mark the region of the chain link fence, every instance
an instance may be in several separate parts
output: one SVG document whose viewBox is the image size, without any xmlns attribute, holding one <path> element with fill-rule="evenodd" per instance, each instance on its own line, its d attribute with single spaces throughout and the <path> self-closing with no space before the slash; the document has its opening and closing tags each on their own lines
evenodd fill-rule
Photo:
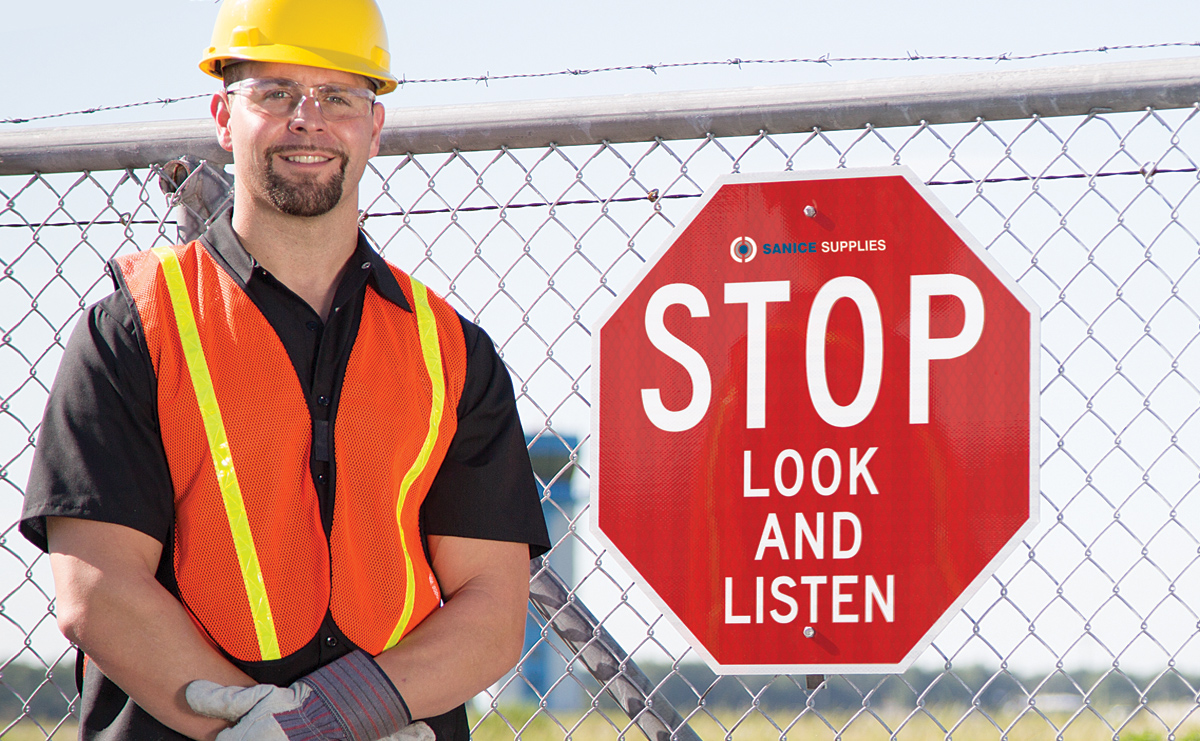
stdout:
<svg viewBox="0 0 1200 741">
<path fill-rule="evenodd" d="M 548 558 L 562 589 L 531 604 L 526 655 L 515 671 L 469 704 L 476 739 L 494 739 L 709 738 L 766 739 L 1200 739 L 1200 208 L 1200 95 L 1184 90 L 1181 104 L 1111 103 L 1128 90 L 1096 89 L 1082 73 L 1057 83 L 1081 102 L 1057 116 L 924 116 L 896 124 L 886 95 L 863 108 L 866 125 L 814 127 L 803 120 L 681 138 L 558 138 L 548 125 L 538 145 L 485 148 L 499 133 L 421 149 L 396 147 L 372 161 L 363 185 L 364 229 L 386 257 L 446 297 L 491 334 L 511 372 L 555 544 Z M 912 168 L 1038 303 L 1042 312 L 1041 524 L 907 673 L 881 676 L 715 676 L 694 654 L 588 532 L 590 329 L 595 319 L 719 175 L 734 172 L 777 172 L 897 164 Z M 66 338 L 84 307 L 112 290 L 102 266 L 115 255 L 175 242 L 181 222 L 159 180 L 176 176 L 158 159 L 116 170 L 68 171 L 0 175 L 0 564 L 0 734 L 13 738 L 67 738 L 74 734 L 73 651 L 56 630 L 49 564 L 15 530 L 41 414 Z M 970 99 L 957 82 L 924 80 L 923 98 L 941 112 Z M 631 682 L 644 691 L 636 704 L 620 689 Z M 629 113 L 632 130 L 654 124 Z M 559 619 L 578 619 L 572 632 Z"/>
</svg>

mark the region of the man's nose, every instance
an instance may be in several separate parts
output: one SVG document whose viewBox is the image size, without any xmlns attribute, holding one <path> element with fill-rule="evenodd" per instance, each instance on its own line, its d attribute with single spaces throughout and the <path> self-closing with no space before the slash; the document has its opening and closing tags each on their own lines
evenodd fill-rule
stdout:
<svg viewBox="0 0 1200 741">
<path fill-rule="evenodd" d="M 301 98 L 288 124 L 290 129 L 304 131 L 316 131 L 323 130 L 326 123 L 315 98 L 306 95 Z"/>
</svg>

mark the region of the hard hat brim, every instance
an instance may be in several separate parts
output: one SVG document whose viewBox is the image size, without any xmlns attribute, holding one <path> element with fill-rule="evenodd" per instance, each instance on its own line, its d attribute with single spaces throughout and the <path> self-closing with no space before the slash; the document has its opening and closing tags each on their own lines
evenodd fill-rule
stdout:
<svg viewBox="0 0 1200 741">
<path fill-rule="evenodd" d="M 334 50 L 305 48 L 281 44 L 267 44 L 247 47 L 231 47 L 224 53 L 218 54 L 216 48 L 210 48 L 198 67 L 212 77 L 222 79 L 222 67 L 228 63 L 249 61 L 294 64 L 339 71 L 366 76 L 376 82 L 376 94 L 381 95 L 395 90 L 399 81 L 386 69 L 387 59 L 383 59 L 383 66 L 359 57 Z"/>
</svg>

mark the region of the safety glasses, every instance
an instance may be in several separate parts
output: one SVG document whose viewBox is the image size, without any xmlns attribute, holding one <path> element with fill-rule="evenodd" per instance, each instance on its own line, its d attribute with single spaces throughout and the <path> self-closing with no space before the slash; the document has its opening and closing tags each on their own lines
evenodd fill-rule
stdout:
<svg viewBox="0 0 1200 741">
<path fill-rule="evenodd" d="M 245 79 L 228 85 L 226 92 L 244 97 L 252 109 L 273 117 L 291 118 L 306 97 L 314 102 L 325 120 L 334 122 L 364 117 L 371 112 L 375 99 L 375 93 L 366 89 L 332 85 L 306 86 L 292 80 L 282 79 Z"/>
</svg>

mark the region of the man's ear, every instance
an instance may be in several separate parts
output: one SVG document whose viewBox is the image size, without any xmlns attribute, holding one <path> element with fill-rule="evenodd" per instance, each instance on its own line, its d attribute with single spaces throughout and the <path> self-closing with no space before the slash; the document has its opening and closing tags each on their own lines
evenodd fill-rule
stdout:
<svg viewBox="0 0 1200 741">
<path fill-rule="evenodd" d="M 218 143 L 226 151 L 233 152 L 232 137 L 230 125 L 230 105 L 226 94 L 222 91 L 213 94 L 210 104 L 210 110 L 215 123 Z"/>
<path fill-rule="evenodd" d="M 374 157 L 378 154 L 381 142 L 381 133 L 385 118 L 385 109 L 383 104 L 376 102 L 373 106 L 373 122 L 372 141 L 370 153 L 370 157 Z"/>
</svg>

